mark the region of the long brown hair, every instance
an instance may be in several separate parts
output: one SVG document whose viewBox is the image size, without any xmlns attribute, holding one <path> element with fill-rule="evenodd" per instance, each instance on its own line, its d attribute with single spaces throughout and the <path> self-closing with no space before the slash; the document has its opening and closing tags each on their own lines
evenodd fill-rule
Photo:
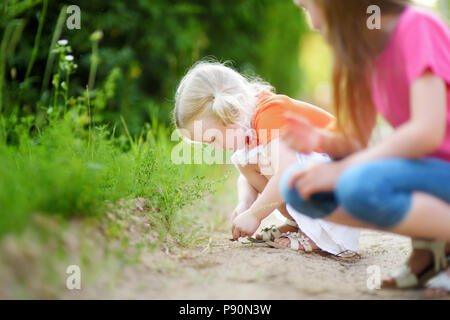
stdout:
<svg viewBox="0 0 450 320">
<path fill-rule="evenodd" d="M 399 14 L 409 4 L 409 0 L 316 0 L 323 11 L 327 26 L 326 37 L 332 49 L 334 61 L 333 68 L 333 85 L 334 105 L 337 121 L 337 129 L 342 133 L 356 137 L 366 147 L 370 136 L 367 124 L 374 124 L 376 117 L 376 113 L 370 93 L 370 85 L 371 63 L 374 59 L 383 49 L 388 36 L 385 30 L 370 30 L 365 26 L 369 16 L 366 11 L 370 5 L 377 5 L 381 10 L 381 14 Z"/>
</svg>

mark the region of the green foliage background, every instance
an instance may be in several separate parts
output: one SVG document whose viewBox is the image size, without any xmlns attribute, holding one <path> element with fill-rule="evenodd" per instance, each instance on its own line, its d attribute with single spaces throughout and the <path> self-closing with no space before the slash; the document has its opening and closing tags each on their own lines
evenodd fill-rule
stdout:
<svg viewBox="0 0 450 320">
<path fill-rule="evenodd" d="M 31 57 L 36 34 L 42 13 L 42 2 L 35 0 L 4 0 L 0 8 L 3 15 L 0 26 L 3 30 L 6 23 L 12 19 L 24 19 L 25 25 L 14 56 L 7 60 L 4 104 L 10 108 L 19 103 L 20 114 L 32 113 L 36 111 L 39 102 L 45 104 L 50 96 L 51 84 L 41 93 L 41 84 L 52 36 L 60 10 L 65 5 L 78 5 L 81 10 L 81 30 L 69 30 L 64 26 L 60 38 L 67 39 L 74 50 L 73 54 L 79 63 L 78 71 L 71 79 L 71 91 L 79 93 L 86 88 L 91 55 L 90 35 L 96 30 L 102 30 L 104 34 L 99 51 L 100 62 L 96 82 L 101 83 L 115 67 L 123 75 L 117 79 L 116 96 L 102 107 L 101 119 L 117 122 L 120 114 L 124 117 L 133 133 L 137 133 L 141 125 L 150 119 L 150 115 L 157 115 L 163 122 L 168 123 L 176 86 L 182 76 L 196 60 L 212 56 L 221 61 L 231 60 L 237 69 L 248 74 L 256 74 L 270 82 L 281 92 L 292 95 L 298 94 L 300 72 L 298 64 L 298 46 L 300 34 L 306 30 L 302 12 L 289 0 L 145 0 L 129 1 L 119 0 L 97 1 L 93 0 L 49 1 L 35 63 L 28 80 L 24 82 L 25 73 Z"/>
</svg>

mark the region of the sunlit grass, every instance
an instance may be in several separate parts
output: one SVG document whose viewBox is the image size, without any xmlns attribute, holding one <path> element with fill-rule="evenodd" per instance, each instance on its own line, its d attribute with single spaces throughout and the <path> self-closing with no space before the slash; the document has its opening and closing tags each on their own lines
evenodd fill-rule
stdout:
<svg viewBox="0 0 450 320">
<path fill-rule="evenodd" d="M 416 4 L 425 6 L 430 7 L 436 8 L 438 6 L 439 2 L 439 0 L 414 0 L 412 1 Z"/>
</svg>

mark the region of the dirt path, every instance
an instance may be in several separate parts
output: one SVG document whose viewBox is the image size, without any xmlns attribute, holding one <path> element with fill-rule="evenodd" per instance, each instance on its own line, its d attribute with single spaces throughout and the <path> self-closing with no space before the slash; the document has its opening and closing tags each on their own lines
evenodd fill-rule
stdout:
<svg viewBox="0 0 450 320">
<path fill-rule="evenodd" d="M 361 232 L 359 257 L 344 259 L 321 253 L 308 254 L 258 245 L 253 246 L 230 241 L 231 234 L 229 217 L 236 203 L 236 182 L 237 172 L 224 183 L 220 183 L 217 195 L 209 197 L 180 213 L 204 228 L 189 241 L 192 229 L 188 226 L 184 235 L 172 234 L 161 243 L 156 241 L 159 230 L 152 222 L 154 218 L 153 213 L 145 205 L 146 198 L 130 200 L 130 205 L 111 206 L 111 212 L 105 212 L 106 219 L 100 223 L 87 220 L 73 219 L 64 225 L 47 216 L 36 215 L 36 226 L 20 237 L 8 236 L 0 244 L 0 298 L 119 299 L 419 299 L 422 291 L 372 290 L 367 287 L 368 280 L 378 270 L 382 279 L 405 261 L 411 250 L 410 239 L 389 234 L 365 231 Z M 67 290 L 67 265 L 81 265 L 82 290 Z M 270 216 L 264 223 L 268 225 L 283 223 Z M 188 246 L 180 246 L 181 241 Z"/>
<path fill-rule="evenodd" d="M 252 246 L 230 241 L 230 226 L 227 218 L 234 205 L 234 192 L 229 192 L 215 197 L 203 205 L 203 210 L 217 213 L 214 217 L 210 214 L 206 216 L 210 222 L 214 219 L 217 231 L 212 232 L 209 244 L 186 249 L 172 248 L 146 254 L 141 257 L 141 263 L 126 269 L 114 288 L 110 291 L 102 289 L 101 298 L 150 299 L 417 299 L 421 297 L 421 291 L 417 290 L 402 291 L 394 290 L 370 290 L 367 286 L 368 273 L 366 269 L 370 266 L 379 266 L 382 278 L 404 262 L 411 250 L 409 238 L 383 233 L 363 231 L 360 240 L 360 257 L 344 259 L 324 254 L 307 254 L 261 246 Z M 269 224 L 279 222 L 272 217 L 264 223 Z"/>
<path fill-rule="evenodd" d="M 420 298 L 421 291 L 369 290 L 366 283 L 368 277 L 367 268 L 372 265 L 380 266 L 382 275 L 386 276 L 387 272 L 403 262 L 409 251 L 409 239 L 373 232 L 363 232 L 361 239 L 361 258 L 346 260 L 319 254 L 298 254 L 294 252 L 264 247 L 252 247 L 230 242 L 228 233 L 217 234 L 212 245 L 212 253 L 198 249 L 188 250 L 177 256 L 166 257 L 165 270 L 154 272 L 142 266 L 127 271 L 122 282 L 111 297 L 116 298 L 151 299 L 415 299 Z"/>
</svg>

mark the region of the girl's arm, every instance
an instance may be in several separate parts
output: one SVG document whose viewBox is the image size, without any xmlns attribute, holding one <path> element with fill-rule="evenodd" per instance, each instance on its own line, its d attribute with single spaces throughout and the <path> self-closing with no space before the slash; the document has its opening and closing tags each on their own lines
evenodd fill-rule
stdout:
<svg viewBox="0 0 450 320">
<path fill-rule="evenodd" d="M 242 173 L 238 179 L 237 183 L 238 197 L 238 203 L 231 216 L 231 222 L 239 215 L 249 209 L 254 202 L 257 198 L 259 193 L 255 188 L 251 186 L 246 177 Z"/>
<path fill-rule="evenodd" d="M 261 193 L 264 189 L 268 183 L 268 179 L 260 173 L 258 171 L 258 166 L 255 164 L 247 164 L 246 166 L 242 166 L 238 165 L 238 168 L 241 174 L 246 180 L 249 184 L 249 185 L 255 189 L 257 193 Z"/>
<path fill-rule="evenodd" d="M 283 169 L 297 161 L 296 155 L 281 139 L 274 139 L 265 147 L 271 160 L 273 174 L 269 180 L 263 191 L 248 210 L 237 217 L 236 218 L 233 223 L 233 237 L 236 241 L 240 236 L 250 236 L 256 232 L 262 220 L 265 218 L 276 209 L 280 207 L 284 202 L 279 192 L 279 183 L 283 173 Z"/>
<path fill-rule="evenodd" d="M 357 139 L 350 136 L 335 132 L 331 132 L 325 129 L 316 128 L 302 119 L 297 114 L 291 113 L 286 113 L 285 117 L 289 120 L 290 125 L 283 135 L 283 139 L 289 147 L 299 152 L 308 154 L 314 151 L 328 154 L 331 158 L 336 159 L 342 158 L 359 151 L 363 149 L 362 145 Z M 366 130 L 372 132 L 375 123 L 366 125 Z"/>
<path fill-rule="evenodd" d="M 363 149 L 362 145 L 356 138 L 345 136 L 339 133 L 334 133 L 324 130 L 319 129 L 320 133 L 320 138 L 319 146 L 321 150 L 329 155 L 332 159 L 344 158 Z M 373 131 L 374 125 L 370 126 L 370 131 Z"/>
<path fill-rule="evenodd" d="M 430 72 L 426 72 L 412 84 L 410 92 L 411 96 L 411 117 L 409 121 L 397 129 L 393 134 L 377 145 L 373 147 L 349 157 L 343 161 L 346 167 L 366 162 L 388 157 L 419 158 L 431 153 L 438 149 L 441 145 L 445 136 L 446 126 L 446 111 L 447 107 L 446 94 L 446 84 L 444 80 Z"/>
<path fill-rule="evenodd" d="M 362 149 L 363 147 L 356 138 L 344 135 L 337 132 L 333 132 L 333 128 L 334 122 L 326 128 L 322 129 L 314 126 L 303 117 L 296 113 L 289 111 L 284 115 L 289 125 L 284 135 L 285 141 L 289 147 L 303 153 L 309 153 L 313 151 L 327 153 L 332 158 L 343 158 Z M 281 95 L 277 95 L 265 101 L 265 105 L 271 103 L 289 104 L 299 108 L 304 108 L 313 109 L 326 115 L 331 116 L 328 112 L 316 106 Z M 369 136 L 375 126 L 375 118 L 371 123 L 367 123 L 365 129 L 366 136 Z"/>
<path fill-rule="evenodd" d="M 238 194 L 238 202 L 240 203 L 247 204 L 249 208 L 251 205 L 256 199 L 258 195 L 258 191 L 250 185 L 247 179 L 244 175 L 240 174 L 237 184 Z"/>
</svg>

